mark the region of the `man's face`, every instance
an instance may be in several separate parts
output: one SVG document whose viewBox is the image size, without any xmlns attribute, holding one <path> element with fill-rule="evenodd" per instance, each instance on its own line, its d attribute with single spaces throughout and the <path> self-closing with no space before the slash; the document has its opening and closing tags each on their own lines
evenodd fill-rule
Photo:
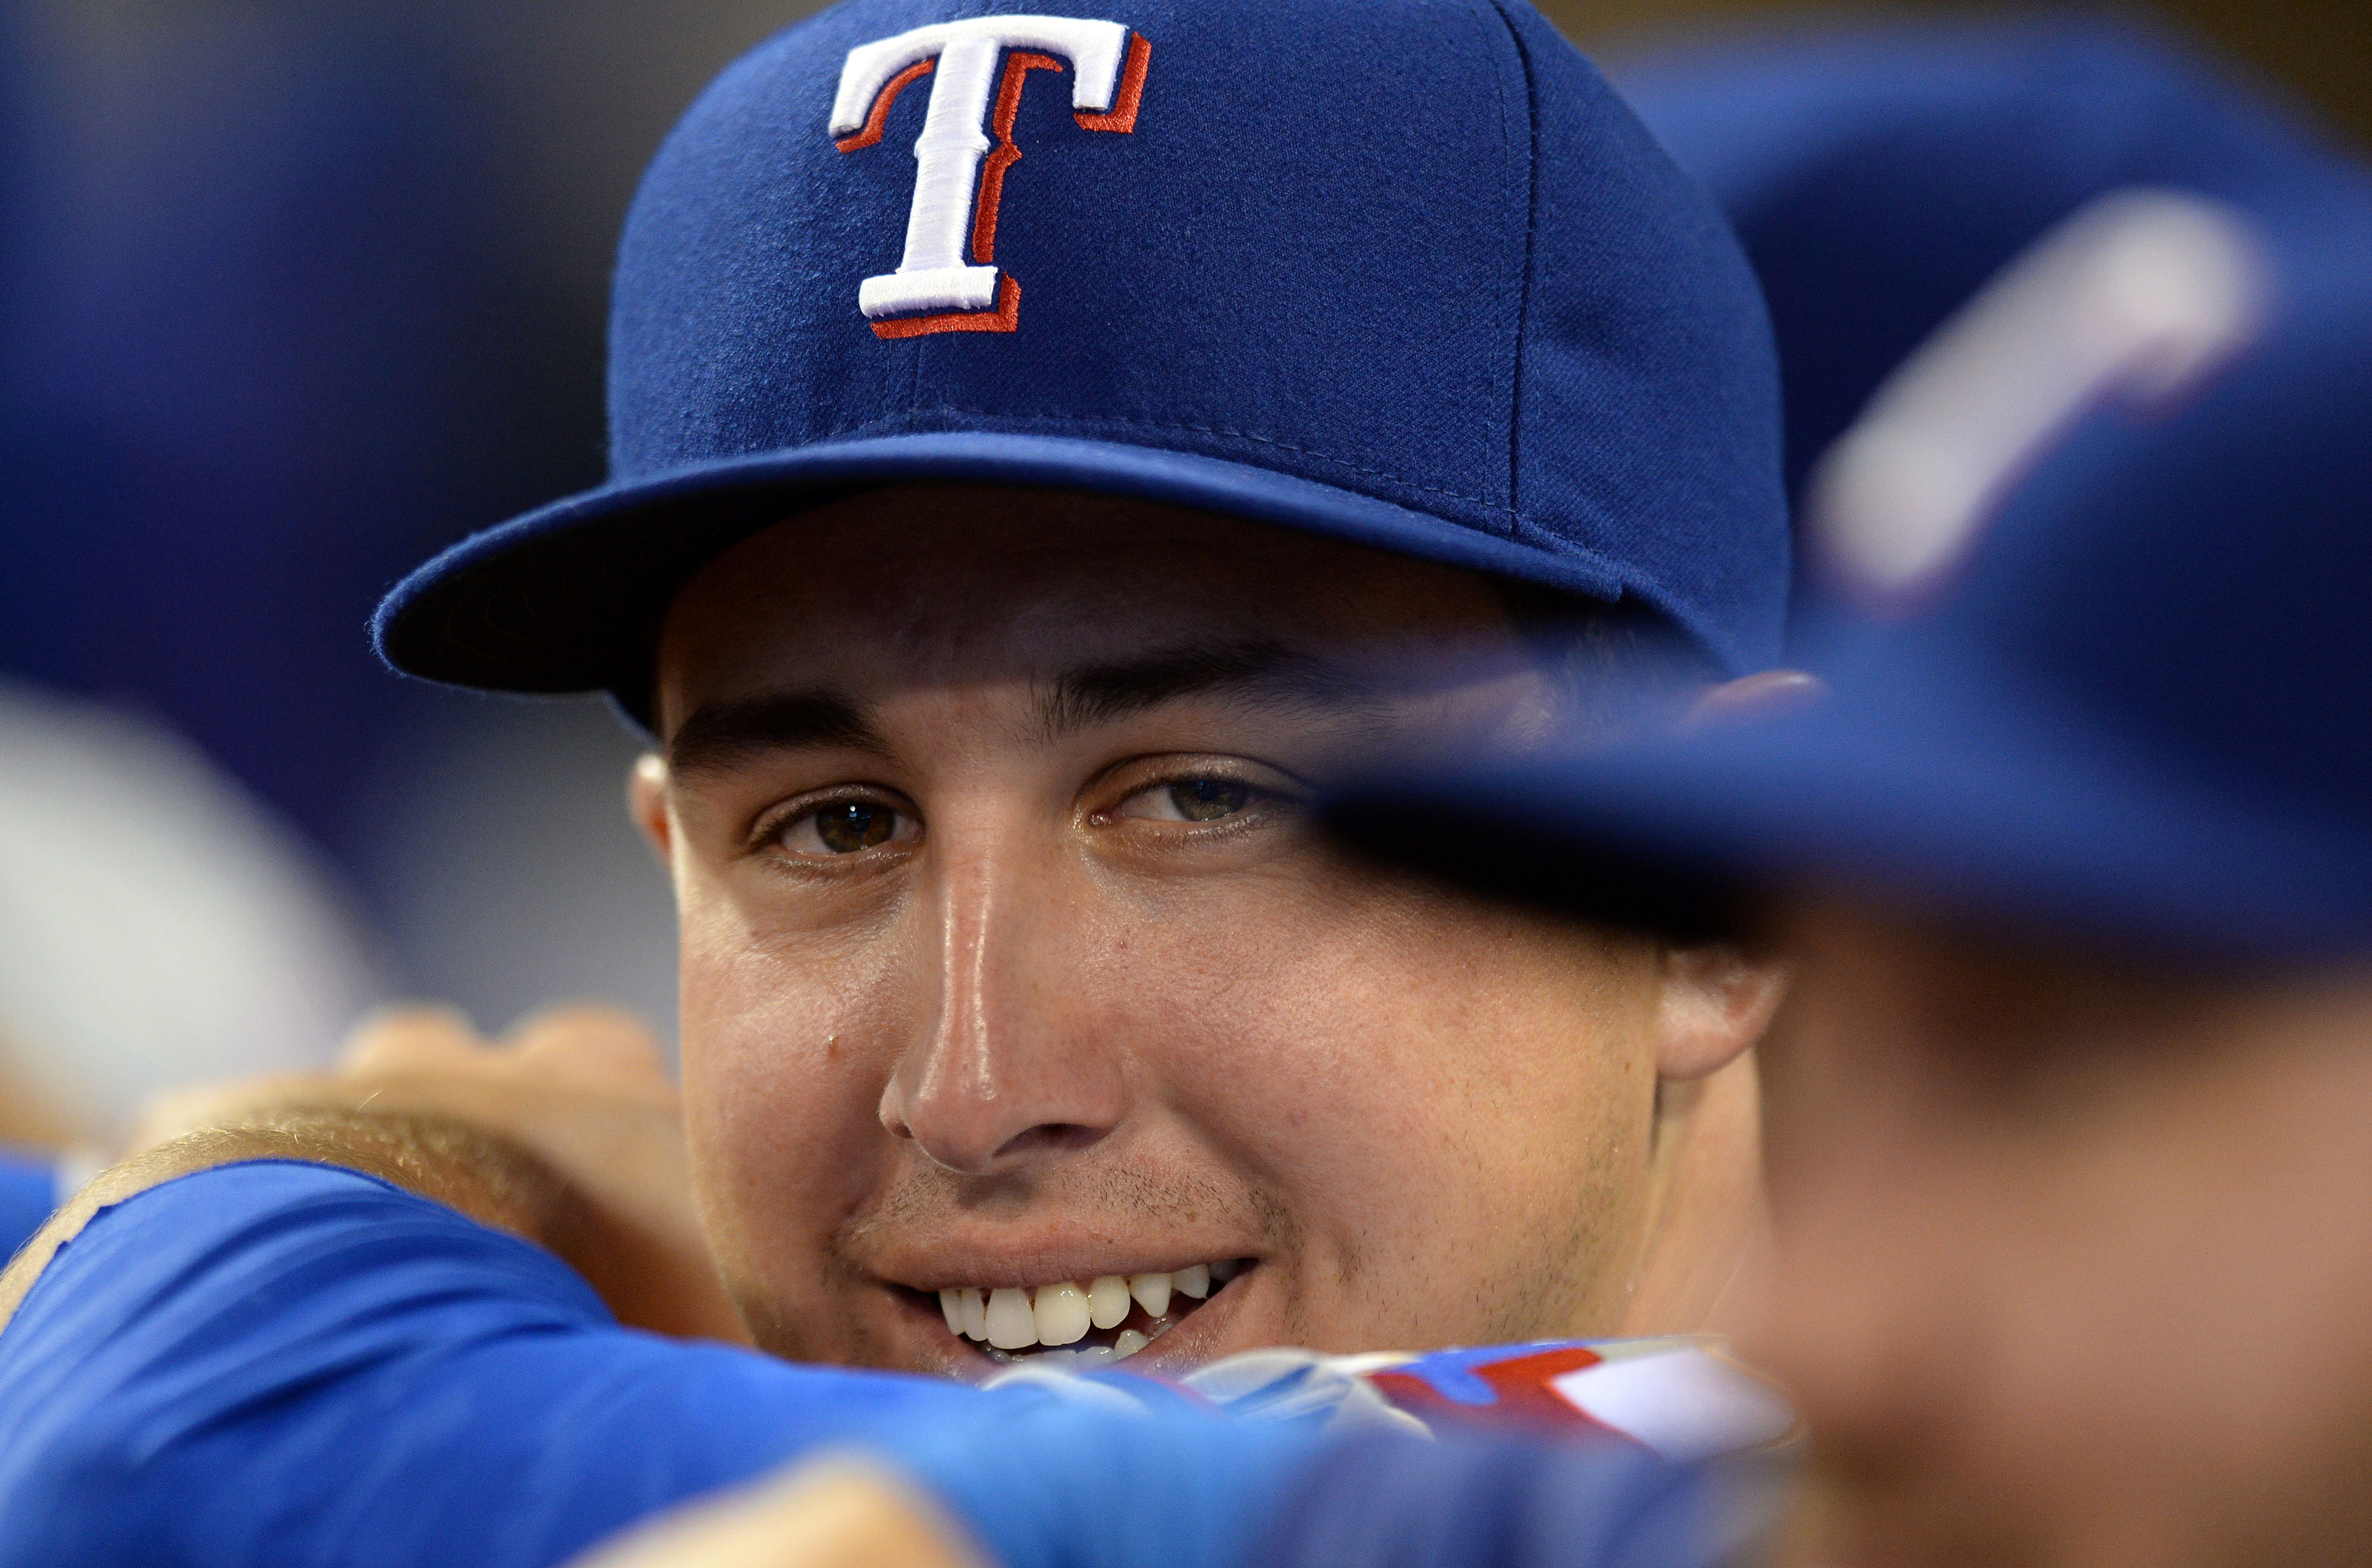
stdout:
<svg viewBox="0 0 2372 1568">
<path fill-rule="evenodd" d="M 947 1324 L 1083 1348 L 1154 1342 L 1150 1362 L 1198 1361 L 1251 1346 L 1414 1347 L 1615 1329 L 1647 1250 L 1664 957 L 1652 946 L 1513 912 L 1353 860 L 1312 834 L 1303 802 L 1345 766 L 1411 744 L 1480 744 L 1540 718 L 1545 688 L 1488 588 L 1459 572 L 1186 511 L 1023 492 L 920 488 L 866 495 L 775 527 L 715 562 L 674 603 L 662 641 L 659 713 L 669 767 L 644 779 L 645 818 L 668 843 L 682 912 L 684 1090 L 703 1213 L 729 1283 L 762 1343 L 797 1357 L 978 1375 L 996 1357 Z M 1446 814 L 1436 831 L 1486 835 L 1491 819 Z M 1398 657 L 1442 644 L 1473 663 Z"/>
<path fill-rule="evenodd" d="M 1830 1561 L 1842 1563 L 2303 1564 L 2372 1561 L 2372 974 L 2245 981 L 2138 970 L 1985 943 L 1843 905 L 1801 912 L 1790 939 L 1802 958 L 1795 1011 L 1770 1050 L 1771 1174 L 1783 1264 L 1758 1354 L 1794 1388 L 1824 1455 Z"/>
</svg>

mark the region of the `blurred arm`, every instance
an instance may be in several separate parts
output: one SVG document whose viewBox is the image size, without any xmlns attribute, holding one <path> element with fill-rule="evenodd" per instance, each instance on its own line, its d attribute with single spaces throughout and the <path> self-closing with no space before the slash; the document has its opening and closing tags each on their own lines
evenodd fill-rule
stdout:
<svg viewBox="0 0 2372 1568">
<path fill-rule="evenodd" d="M 693 1212 L 677 1098 L 656 1040 L 630 1016 L 605 1009 L 572 1008 L 532 1018 L 503 1042 L 481 1041 L 456 1013 L 421 1008 L 384 1015 L 358 1033 L 340 1073 L 200 1086 L 153 1106 L 131 1144 L 138 1153 L 104 1173 L 47 1225 L 0 1280 L 0 1326 L 59 1245 L 77 1233 L 96 1210 L 180 1176 L 252 1159 L 296 1159 L 366 1172 L 551 1249 L 581 1272 L 622 1322 L 668 1334 L 744 1341 L 747 1333 L 716 1278 Z"/>
<path fill-rule="evenodd" d="M 465 1122 L 434 1115 L 289 1107 L 250 1122 L 190 1132 L 142 1152 L 100 1173 L 45 1223 L 0 1276 L 0 1330 L 5 1328 L 56 1252 L 78 1235 L 98 1213 L 169 1180 L 215 1167 L 259 1160 L 290 1160 L 331 1166 L 373 1175 L 566 1257 L 565 1246 L 595 1224 L 576 1194 L 532 1156 Z"/>
<path fill-rule="evenodd" d="M 1665 1464 L 1627 1447 L 1463 1438 L 1444 1445 L 1393 1433 L 1335 1440 L 1318 1450 L 1284 1502 L 1226 1561 L 1235 1568 L 1729 1568 L 1765 1560 L 1766 1542 L 1747 1524 L 1752 1515 L 1713 1472 Z M 572 1562 L 569 1568 L 980 1568 L 982 1558 L 968 1536 L 937 1504 L 897 1472 L 869 1460 L 829 1457 L 795 1465 L 762 1482 L 685 1506 L 630 1530 Z M 1140 1469 L 1127 1493 L 1105 1496 L 1091 1471 L 1074 1484 L 1105 1512 L 1082 1511 L 1057 1549 L 1082 1561 L 1128 1562 L 1122 1519 L 1140 1493 L 1152 1498 L 1165 1486 L 1192 1490 L 1192 1477 Z M 1183 1539 L 1178 1562 L 1194 1561 Z"/>
<path fill-rule="evenodd" d="M 878 1464 L 846 1459 L 815 1461 L 750 1487 L 687 1506 L 628 1532 L 574 1562 L 570 1568 L 982 1568 L 976 1551 L 939 1510 L 901 1478 Z"/>
</svg>

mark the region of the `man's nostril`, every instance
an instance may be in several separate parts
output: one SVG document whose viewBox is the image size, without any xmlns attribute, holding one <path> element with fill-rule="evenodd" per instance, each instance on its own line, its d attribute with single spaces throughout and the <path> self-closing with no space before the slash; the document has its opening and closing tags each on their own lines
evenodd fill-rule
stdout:
<svg viewBox="0 0 2372 1568">
<path fill-rule="evenodd" d="M 996 1158 L 1003 1159 L 1030 1156 L 1045 1156 L 1083 1151 L 1099 1141 L 1108 1130 L 1073 1123 L 1046 1123 L 1029 1128 L 1008 1141 L 997 1150 Z"/>
</svg>

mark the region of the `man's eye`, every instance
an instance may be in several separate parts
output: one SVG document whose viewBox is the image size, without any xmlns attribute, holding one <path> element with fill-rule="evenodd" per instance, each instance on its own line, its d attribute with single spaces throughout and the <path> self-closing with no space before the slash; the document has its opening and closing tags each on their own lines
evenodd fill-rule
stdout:
<svg viewBox="0 0 2372 1568">
<path fill-rule="evenodd" d="M 778 840 L 784 848 L 795 854 L 832 856 L 852 854 L 913 837 L 913 819 L 890 806 L 870 801 L 836 802 L 803 815 L 786 825 Z"/>
<path fill-rule="evenodd" d="M 1251 786 L 1238 781 L 1221 778 L 1200 778 L 1174 782 L 1141 791 L 1124 805 L 1120 815 L 1145 819 L 1197 823 L 1212 822 L 1239 814 L 1250 807 L 1260 793 Z"/>
</svg>

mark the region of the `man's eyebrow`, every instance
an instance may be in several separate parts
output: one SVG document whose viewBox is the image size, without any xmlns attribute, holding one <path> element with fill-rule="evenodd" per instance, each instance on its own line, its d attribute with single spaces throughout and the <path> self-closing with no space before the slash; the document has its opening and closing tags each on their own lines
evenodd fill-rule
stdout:
<svg viewBox="0 0 2372 1568">
<path fill-rule="evenodd" d="M 1366 718 L 1379 714 L 1385 706 L 1376 692 L 1338 665 L 1282 644 L 1254 641 L 1181 646 L 1127 660 L 1076 668 L 1059 676 L 1041 702 L 1041 724 L 1048 739 L 1057 739 L 1097 725 L 1112 723 L 1180 698 L 1222 694 L 1262 706 Z"/>
<path fill-rule="evenodd" d="M 679 777 L 727 771 L 772 751 L 831 747 L 885 753 L 889 748 L 858 703 L 843 694 L 827 691 L 769 693 L 702 704 L 678 727 L 667 745 L 670 772 Z"/>
</svg>

